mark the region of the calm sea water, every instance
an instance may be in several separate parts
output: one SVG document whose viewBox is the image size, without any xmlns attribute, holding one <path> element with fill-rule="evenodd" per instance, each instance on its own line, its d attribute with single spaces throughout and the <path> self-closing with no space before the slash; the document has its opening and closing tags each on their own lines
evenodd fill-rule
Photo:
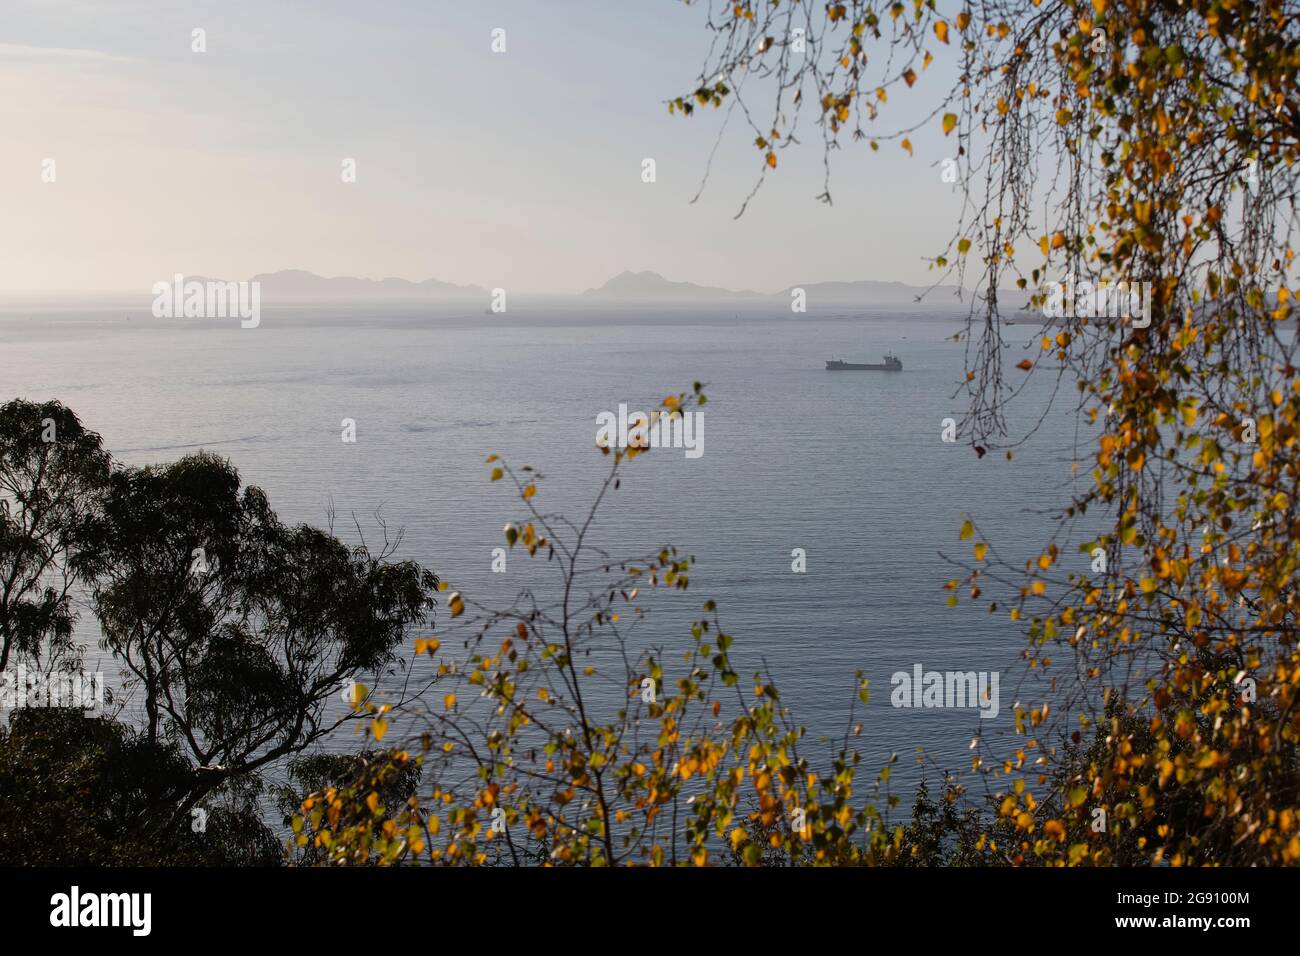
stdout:
<svg viewBox="0 0 1300 956">
<path fill-rule="evenodd" d="M 983 602 L 948 609 L 942 583 L 957 574 L 941 555 L 969 556 L 971 543 L 956 539 L 965 512 L 973 515 L 997 550 L 1017 563 L 1038 554 L 1052 527 L 1044 512 L 1067 502 L 1075 485 L 1073 417 L 1055 414 L 1011 461 L 940 441 L 941 419 L 961 417 L 962 344 L 951 342 L 960 314 L 916 309 L 821 315 L 676 310 L 616 312 L 555 306 L 495 315 L 394 308 L 264 309 L 261 328 L 151 320 L 143 309 L 0 312 L 0 393 L 37 400 L 57 398 L 76 410 L 120 460 L 134 464 L 167 461 L 202 448 L 228 456 L 286 520 L 323 523 L 328 507 L 374 533 L 373 513 L 405 531 L 399 556 L 419 560 L 473 597 L 502 604 L 549 572 L 512 552 L 505 573 L 491 573 L 491 550 L 502 544 L 501 528 L 520 513 L 504 483 L 490 484 L 485 458 L 492 453 L 541 469 L 546 507 L 574 515 L 590 500 L 608 464 L 594 449 L 598 412 L 645 409 L 697 380 L 707 383 L 703 456 L 692 461 L 677 450 L 658 451 L 633 463 L 603 518 L 601 542 L 623 555 L 674 543 L 699 560 L 689 591 L 657 599 L 637 639 L 671 648 L 688 647 L 687 625 L 708 597 L 718 601 L 742 676 L 766 663 L 794 713 L 814 736 L 843 734 L 856 669 L 867 672 L 873 691 L 861 744 L 877 764 L 896 751 L 904 768 L 921 747 L 941 766 L 964 768 L 972 732 L 1008 733 L 1024 639 L 1003 613 L 989 615 Z M 892 709 L 889 675 L 919 663 L 928 669 L 1002 671 L 1001 715 L 982 722 L 974 711 Z M 888 349 L 903 358 L 903 373 L 828 373 L 826 358 L 875 362 Z M 1032 388 L 1012 429 L 1024 429 L 1048 392 L 1046 380 Z M 1009 368 L 1037 328 L 1019 324 L 1010 330 Z M 806 549 L 807 573 L 791 573 L 793 548 Z M 341 419 L 356 420 L 356 444 L 341 442 Z M 357 744 L 350 732 L 329 745 L 344 750 Z"/>
</svg>

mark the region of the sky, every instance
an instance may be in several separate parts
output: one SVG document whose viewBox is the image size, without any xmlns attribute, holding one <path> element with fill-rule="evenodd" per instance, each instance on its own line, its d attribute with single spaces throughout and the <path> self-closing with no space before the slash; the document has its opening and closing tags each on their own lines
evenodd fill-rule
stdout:
<svg viewBox="0 0 1300 956">
<path fill-rule="evenodd" d="M 912 158 L 891 142 L 873 154 L 864 143 L 848 143 L 832 157 L 833 207 L 822 204 L 821 136 L 805 117 L 802 145 L 780 153 L 780 165 L 741 219 L 734 218 L 763 160 L 748 129 L 733 119 L 721 142 L 702 198 L 693 203 L 724 116 L 710 109 L 690 119 L 669 116 L 665 101 L 694 88 L 709 45 L 704 8 L 674 0 L 222 0 L 4 0 L 0 11 L 0 293 L 143 292 L 176 273 L 238 279 L 281 269 L 305 269 L 324 275 L 425 278 L 538 293 L 571 293 L 600 285 L 620 271 L 653 270 L 673 280 L 770 292 L 801 282 L 866 279 L 932 282 L 924 257 L 940 253 L 951 234 L 961 199 L 939 176 L 946 143 L 936 128 L 912 137 Z M 905 97 L 891 96 L 892 117 L 909 122 L 929 112 L 937 98 L 921 83 Z M 645 158 L 655 159 L 656 182 L 641 181 Z M 356 182 L 342 182 L 343 160 L 355 160 Z M 495 28 L 505 29 L 506 52 L 491 50 Z M 192 51 L 194 29 L 205 30 L 206 53 Z"/>
</svg>

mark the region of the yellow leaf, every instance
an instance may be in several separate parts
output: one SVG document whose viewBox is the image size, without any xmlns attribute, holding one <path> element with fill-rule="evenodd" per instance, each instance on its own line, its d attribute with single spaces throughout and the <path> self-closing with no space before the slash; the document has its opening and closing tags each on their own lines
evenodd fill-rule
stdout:
<svg viewBox="0 0 1300 956">
<path fill-rule="evenodd" d="M 979 542 L 974 545 L 974 554 L 976 561 L 983 561 L 987 551 L 987 545 L 983 542 Z"/>
<path fill-rule="evenodd" d="M 909 156 L 913 154 L 913 148 L 911 143 L 909 139 L 904 138 L 901 143 L 901 147 L 909 153 Z"/>
<path fill-rule="evenodd" d="M 490 480 L 494 481 L 498 480 L 502 478 L 504 474 L 503 469 L 499 467 L 493 469 L 491 473 Z"/>
<path fill-rule="evenodd" d="M 368 694 L 368 689 L 363 684 L 357 683 L 352 684 L 352 695 L 351 706 L 355 709 L 359 709 L 362 703 L 366 698 Z"/>
<path fill-rule="evenodd" d="M 766 161 L 768 166 L 775 169 L 777 165 L 777 158 L 775 152 L 769 151 L 766 155 Z"/>
<path fill-rule="evenodd" d="M 1027 371 L 1032 370 L 1032 362 L 1028 359 L 1023 359 L 1016 364 L 1016 368 Z"/>
<path fill-rule="evenodd" d="M 522 492 L 522 497 L 526 500 L 532 499 L 536 492 L 536 485 L 531 483 L 525 487 Z"/>
<path fill-rule="evenodd" d="M 389 726 L 388 721 L 378 718 L 372 722 L 371 728 L 375 741 L 381 741 L 386 734 Z"/>
<path fill-rule="evenodd" d="M 456 704 L 456 694 L 453 692 L 449 692 L 444 698 L 444 706 L 446 710 L 452 710 Z"/>
<path fill-rule="evenodd" d="M 948 39 L 949 28 L 947 22 L 943 21 L 937 21 L 934 26 L 934 31 L 939 40 L 947 45 Z"/>
<path fill-rule="evenodd" d="M 942 124 L 945 135 L 950 134 L 957 124 L 958 118 L 956 114 L 952 113 L 948 113 L 943 116 Z"/>
<path fill-rule="evenodd" d="M 464 602 L 462 597 L 459 592 L 453 592 L 448 598 L 448 605 L 453 617 L 457 617 L 464 612 Z"/>
<path fill-rule="evenodd" d="M 959 538 L 963 540 L 969 539 L 973 533 L 973 526 L 971 521 L 967 520 L 961 526 Z"/>
</svg>

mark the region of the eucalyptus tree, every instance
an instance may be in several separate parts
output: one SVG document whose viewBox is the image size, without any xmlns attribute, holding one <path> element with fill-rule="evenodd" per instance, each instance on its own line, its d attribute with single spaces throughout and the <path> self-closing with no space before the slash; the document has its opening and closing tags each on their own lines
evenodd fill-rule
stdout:
<svg viewBox="0 0 1300 956">
<path fill-rule="evenodd" d="M 109 484 L 112 460 L 97 434 L 84 428 L 74 412 L 55 401 L 39 403 L 13 399 L 0 407 L 0 673 L 18 658 L 51 659 L 72 652 L 78 590 L 95 574 L 98 562 L 96 521 Z"/>
<path fill-rule="evenodd" d="M 180 819 L 207 794 L 227 782 L 251 775 L 309 748 L 358 715 L 354 705 L 365 699 L 363 679 L 372 681 L 396 663 L 395 651 L 412 629 L 428 621 L 439 579 L 416 562 L 391 560 L 400 535 L 371 550 L 364 541 L 351 549 L 327 530 L 280 523 L 260 488 L 242 486 L 235 466 L 211 453 L 198 453 L 166 465 L 127 469 L 115 473 L 104 511 L 103 566 L 93 596 L 106 646 L 123 665 L 126 692 L 138 694 L 142 705 L 141 732 L 146 739 L 174 741 L 194 766 L 192 784 L 173 812 Z"/>
</svg>

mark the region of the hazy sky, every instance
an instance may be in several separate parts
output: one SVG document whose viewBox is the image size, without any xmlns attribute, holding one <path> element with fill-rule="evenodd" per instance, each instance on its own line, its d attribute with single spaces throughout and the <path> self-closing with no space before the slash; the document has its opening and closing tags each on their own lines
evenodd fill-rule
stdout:
<svg viewBox="0 0 1300 956">
<path fill-rule="evenodd" d="M 851 142 L 833 159 L 835 206 L 821 205 L 821 138 L 805 117 L 802 147 L 781 153 L 781 165 L 742 220 L 732 219 L 762 160 L 748 131 L 733 118 L 703 198 L 691 205 L 723 115 L 712 111 L 688 120 L 667 115 L 665 100 L 692 88 L 708 46 L 703 9 L 673 0 L 212 0 L 3 0 L 0 17 L 0 291 L 141 291 L 177 272 L 234 278 L 291 267 L 334 275 L 423 277 L 535 292 L 579 292 L 625 269 L 658 271 L 673 279 L 771 292 L 797 282 L 867 278 L 930 281 L 923 257 L 941 250 L 953 227 L 959 199 L 939 177 L 946 144 L 937 131 L 913 136 L 915 158 L 886 143 L 878 154 Z M 935 100 L 920 83 L 908 97 L 890 97 L 900 120 L 927 113 Z M 507 53 L 491 52 L 491 30 L 506 29 Z M 341 183 L 341 162 L 356 159 L 357 183 Z M 656 159 L 657 183 L 641 182 L 641 161 Z M 195 27 L 206 30 L 207 53 L 190 51 Z M 46 158 L 55 160 L 55 183 L 41 182 Z"/>
</svg>

